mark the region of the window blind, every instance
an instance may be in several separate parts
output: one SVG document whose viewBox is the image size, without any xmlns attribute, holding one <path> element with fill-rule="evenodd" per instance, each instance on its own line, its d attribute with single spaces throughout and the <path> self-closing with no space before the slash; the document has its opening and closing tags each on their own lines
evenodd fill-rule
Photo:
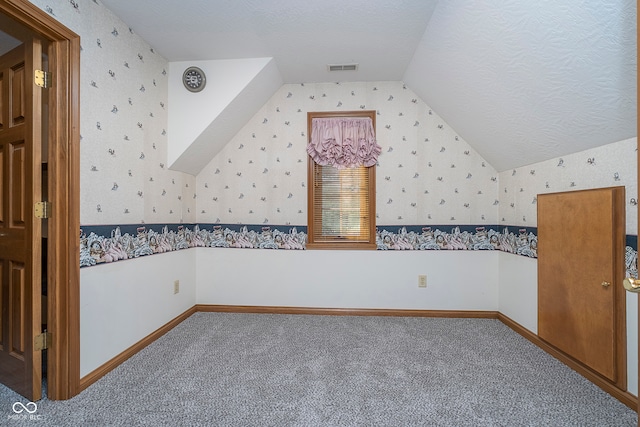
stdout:
<svg viewBox="0 0 640 427">
<path fill-rule="evenodd" d="M 314 184 L 316 193 L 313 219 L 314 241 L 348 240 L 362 242 L 368 242 L 370 238 L 370 225 L 369 168 L 363 166 L 352 168 L 342 169 L 314 164 Z"/>
</svg>

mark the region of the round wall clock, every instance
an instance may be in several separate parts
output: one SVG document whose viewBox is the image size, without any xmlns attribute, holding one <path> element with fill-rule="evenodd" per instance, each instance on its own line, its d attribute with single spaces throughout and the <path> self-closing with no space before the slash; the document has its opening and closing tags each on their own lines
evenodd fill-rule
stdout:
<svg viewBox="0 0 640 427">
<path fill-rule="evenodd" d="M 186 89 L 192 92 L 198 92 L 202 90 L 205 86 L 206 82 L 206 78 L 204 72 L 200 68 L 192 66 L 193 67 L 189 67 L 184 71 L 182 80 L 184 85 Z"/>
</svg>

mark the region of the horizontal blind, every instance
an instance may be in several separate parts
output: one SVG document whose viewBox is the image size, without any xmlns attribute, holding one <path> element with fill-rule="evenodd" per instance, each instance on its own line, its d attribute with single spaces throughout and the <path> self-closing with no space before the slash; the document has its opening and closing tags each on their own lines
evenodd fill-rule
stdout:
<svg viewBox="0 0 640 427">
<path fill-rule="evenodd" d="M 334 241 L 338 240 L 361 241 L 368 242 L 370 237 L 370 227 L 369 175 L 368 168 L 363 166 L 353 168 L 339 169 L 329 166 L 322 166 L 315 164 L 314 183 L 316 194 L 313 219 L 314 241 Z"/>
</svg>

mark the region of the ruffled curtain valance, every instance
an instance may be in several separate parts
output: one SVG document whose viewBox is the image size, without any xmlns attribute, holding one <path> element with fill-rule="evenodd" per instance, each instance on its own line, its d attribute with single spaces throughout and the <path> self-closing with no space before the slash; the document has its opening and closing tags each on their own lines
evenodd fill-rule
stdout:
<svg viewBox="0 0 640 427">
<path fill-rule="evenodd" d="M 332 166 L 339 169 L 363 166 L 369 167 L 376 164 L 378 156 L 381 152 L 381 148 L 377 143 L 371 117 L 338 117 L 334 118 L 313 118 L 311 138 L 306 151 L 316 163 L 322 166 Z"/>
</svg>

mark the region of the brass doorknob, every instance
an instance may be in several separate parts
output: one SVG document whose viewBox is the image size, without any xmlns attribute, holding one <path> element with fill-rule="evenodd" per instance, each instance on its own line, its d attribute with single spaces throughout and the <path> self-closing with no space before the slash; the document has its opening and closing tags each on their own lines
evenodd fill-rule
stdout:
<svg viewBox="0 0 640 427">
<path fill-rule="evenodd" d="M 603 281 L 601 284 L 602 287 L 607 288 L 611 285 L 611 283 L 607 281 Z"/>
<path fill-rule="evenodd" d="M 624 279 L 623 284 L 624 287 L 627 291 L 636 293 L 640 293 L 640 279 L 636 279 L 629 277 L 628 277 Z"/>
</svg>

